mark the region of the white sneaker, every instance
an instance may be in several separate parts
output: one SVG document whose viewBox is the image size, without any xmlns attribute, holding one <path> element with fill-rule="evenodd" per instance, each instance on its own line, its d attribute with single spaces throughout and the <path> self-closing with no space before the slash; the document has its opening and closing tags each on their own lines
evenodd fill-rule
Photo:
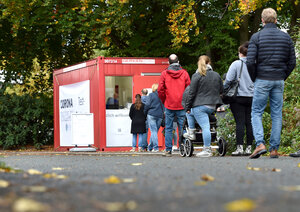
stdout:
<svg viewBox="0 0 300 212">
<path fill-rule="evenodd" d="M 137 149 L 133 147 L 130 151 L 131 152 L 135 152 L 136 150 Z"/>
<path fill-rule="evenodd" d="M 158 150 L 154 150 L 154 149 L 150 152 L 154 152 L 155 153 L 160 151 Z"/>
<path fill-rule="evenodd" d="M 187 128 L 187 132 L 182 135 L 184 136 L 182 137 L 187 138 L 191 140 L 196 140 L 196 134 L 195 133 L 196 129 L 193 129 Z"/>
<path fill-rule="evenodd" d="M 251 155 L 252 151 L 250 150 L 252 150 L 252 146 L 250 145 L 248 145 L 245 150 L 244 153 L 244 155 L 249 156 L 247 155 Z"/>
<path fill-rule="evenodd" d="M 172 148 L 172 151 L 178 151 L 178 147 L 174 145 Z"/>
<path fill-rule="evenodd" d="M 212 156 L 212 152 L 210 147 L 204 147 L 202 151 L 196 154 L 196 157 L 211 157 Z"/>
<path fill-rule="evenodd" d="M 232 152 L 232 156 L 242 156 L 244 153 L 243 149 L 243 145 L 237 145 L 237 147 L 236 151 Z"/>
</svg>

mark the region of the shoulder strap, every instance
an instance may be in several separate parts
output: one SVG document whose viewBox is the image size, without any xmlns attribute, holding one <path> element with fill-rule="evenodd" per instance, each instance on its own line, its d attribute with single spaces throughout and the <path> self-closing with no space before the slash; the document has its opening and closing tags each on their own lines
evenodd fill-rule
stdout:
<svg viewBox="0 0 300 212">
<path fill-rule="evenodd" d="M 244 63 L 241 59 L 241 66 L 239 75 L 238 79 L 238 83 L 240 81 L 241 73 L 242 73 L 243 63 Z"/>
</svg>

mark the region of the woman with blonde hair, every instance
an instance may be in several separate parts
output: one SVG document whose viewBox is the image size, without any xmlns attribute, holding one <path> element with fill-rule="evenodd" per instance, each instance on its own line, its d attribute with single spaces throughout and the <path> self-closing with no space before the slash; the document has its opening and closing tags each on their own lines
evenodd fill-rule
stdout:
<svg viewBox="0 0 300 212">
<path fill-rule="evenodd" d="M 223 85 L 222 80 L 219 74 L 212 69 L 211 64 L 210 58 L 205 55 L 201 55 L 198 60 L 198 67 L 197 71 L 193 75 L 191 80 L 190 89 L 188 94 L 186 103 L 187 113 L 192 114 L 195 118 L 197 122 L 200 126 L 202 130 L 202 134 L 204 143 L 204 147 L 202 151 L 196 154 L 197 157 L 208 157 L 212 156 L 211 147 L 210 149 L 211 141 L 211 135 L 210 128 L 209 115 L 215 111 L 217 105 L 223 104 L 220 96 L 223 91 Z M 195 134 L 195 129 L 189 129 L 188 134 Z M 189 135 L 192 137 L 194 135 Z"/>
<path fill-rule="evenodd" d="M 159 129 L 160 128 L 163 117 L 163 105 L 159 97 L 157 91 L 158 85 L 159 84 L 155 83 L 152 86 L 152 93 L 149 94 L 145 105 L 145 114 L 147 115 L 147 119 L 148 123 L 151 133 L 150 141 L 149 142 L 148 151 L 158 152 L 159 151 L 158 144 L 158 138 L 157 134 Z"/>
</svg>

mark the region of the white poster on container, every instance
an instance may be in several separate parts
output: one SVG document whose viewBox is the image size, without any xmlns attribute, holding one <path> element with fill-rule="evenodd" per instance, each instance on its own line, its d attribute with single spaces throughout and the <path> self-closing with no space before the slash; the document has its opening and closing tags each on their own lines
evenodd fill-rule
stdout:
<svg viewBox="0 0 300 212">
<path fill-rule="evenodd" d="M 77 83 L 67 85 L 59 86 L 59 104 L 60 126 L 60 146 L 74 146 L 72 143 L 72 138 L 71 123 L 72 125 L 71 115 L 74 113 L 90 113 L 90 81 L 88 80 Z"/>
<path fill-rule="evenodd" d="M 132 134 L 130 133 L 131 125 L 131 120 L 129 116 L 129 109 L 123 109 L 119 110 L 106 110 L 106 146 L 109 147 L 125 147 L 132 146 Z"/>
<path fill-rule="evenodd" d="M 93 113 L 73 113 L 71 118 L 72 122 L 72 143 L 73 145 L 82 146 L 86 146 L 94 144 L 94 128 Z"/>
</svg>

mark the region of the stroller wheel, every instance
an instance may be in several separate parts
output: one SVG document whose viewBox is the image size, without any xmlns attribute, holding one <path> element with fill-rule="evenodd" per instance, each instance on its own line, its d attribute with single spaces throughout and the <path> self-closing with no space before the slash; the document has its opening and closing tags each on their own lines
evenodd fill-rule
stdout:
<svg viewBox="0 0 300 212">
<path fill-rule="evenodd" d="M 225 155 L 227 151 L 227 143 L 224 138 L 220 137 L 218 140 L 218 147 L 219 145 L 218 151 L 220 155 L 221 156 L 225 156 Z"/>
<path fill-rule="evenodd" d="M 184 144 L 181 144 L 179 147 L 179 152 L 182 157 L 185 157 L 186 155 Z"/>
<path fill-rule="evenodd" d="M 194 147 L 193 149 L 193 145 L 191 141 L 192 140 L 186 139 L 185 144 L 185 152 L 187 157 L 191 157 L 193 153 Z"/>
</svg>

